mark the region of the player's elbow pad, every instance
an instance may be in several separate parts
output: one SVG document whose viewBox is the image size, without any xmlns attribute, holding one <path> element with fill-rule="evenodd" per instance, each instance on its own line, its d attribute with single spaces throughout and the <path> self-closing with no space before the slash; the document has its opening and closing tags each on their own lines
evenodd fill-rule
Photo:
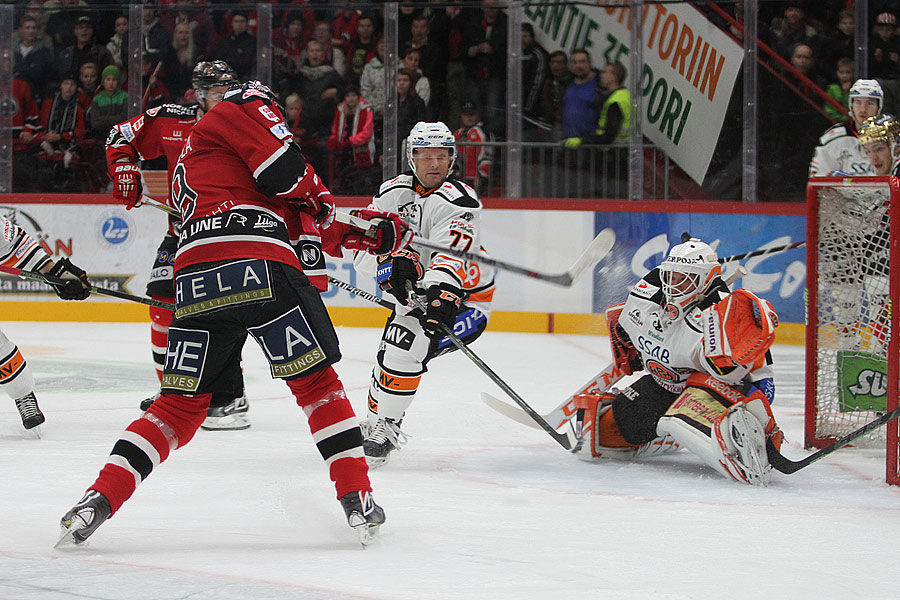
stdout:
<svg viewBox="0 0 900 600">
<path fill-rule="evenodd" d="M 299 146 L 292 142 L 288 146 L 287 151 L 283 153 L 257 176 L 257 185 L 266 196 L 273 197 L 288 190 L 295 185 L 306 169 L 306 160 Z"/>
</svg>

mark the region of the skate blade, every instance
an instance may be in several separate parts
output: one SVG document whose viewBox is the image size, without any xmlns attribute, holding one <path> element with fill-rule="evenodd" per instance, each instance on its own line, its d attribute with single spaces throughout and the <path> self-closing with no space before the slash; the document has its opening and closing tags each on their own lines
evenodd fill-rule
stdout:
<svg viewBox="0 0 900 600">
<path fill-rule="evenodd" d="M 249 418 L 245 415 L 240 415 L 229 419 L 228 417 L 214 417 L 205 419 L 200 428 L 207 431 L 222 431 L 245 430 L 250 427 Z"/>
<path fill-rule="evenodd" d="M 376 538 L 380 525 L 378 524 L 367 523 L 367 524 L 358 526 L 354 528 L 358 534 L 360 543 L 363 548 L 365 548 Z"/>
<path fill-rule="evenodd" d="M 42 432 L 41 425 L 38 425 L 30 429 L 25 429 L 25 436 L 29 439 L 42 439 Z"/>
<path fill-rule="evenodd" d="M 370 469 L 376 469 L 384 466 L 388 463 L 389 455 L 382 457 L 375 457 L 365 456 L 366 463 Z"/>
<path fill-rule="evenodd" d="M 85 526 L 84 521 L 77 517 L 77 521 L 73 520 L 71 524 L 67 527 L 63 527 L 60 535 L 57 541 L 54 545 L 54 549 L 70 549 L 84 542 L 79 542 L 74 538 L 74 534 Z"/>
</svg>

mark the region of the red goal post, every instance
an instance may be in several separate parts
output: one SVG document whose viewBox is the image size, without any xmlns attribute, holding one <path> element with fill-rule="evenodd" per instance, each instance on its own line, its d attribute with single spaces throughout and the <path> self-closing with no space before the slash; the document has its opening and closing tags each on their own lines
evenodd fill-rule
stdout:
<svg viewBox="0 0 900 600">
<path fill-rule="evenodd" d="M 900 178 L 888 177 L 824 177 L 810 179 L 807 188 L 807 267 L 808 279 L 805 436 L 806 446 L 820 448 L 898 406 L 898 351 L 900 347 L 900 313 L 892 304 L 900 292 Z M 854 442 L 857 446 L 886 447 L 886 481 L 900 486 L 900 426 L 896 419 Z"/>
</svg>

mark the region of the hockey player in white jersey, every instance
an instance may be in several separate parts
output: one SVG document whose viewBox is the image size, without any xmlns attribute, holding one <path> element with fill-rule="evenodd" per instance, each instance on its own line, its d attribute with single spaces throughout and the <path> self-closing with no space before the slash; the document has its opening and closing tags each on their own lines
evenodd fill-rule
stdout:
<svg viewBox="0 0 900 600">
<path fill-rule="evenodd" d="M 90 294 L 90 283 L 85 272 L 76 266 L 67 258 L 53 261 L 48 253 L 26 232 L 20 227 L 4 217 L 0 215 L 0 227 L 2 231 L 0 238 L 0 264 L 9 267 L 37 272 L 65 279 L 67 283 L 63 286 L 51 286 L 60 298 L 66 300 L 85 300 Z M 25 429 L 31 430 L 44 422 L 45 418 L 38 405 L 34 392 L 34 378 L 31 370 L 15 343 L 9 340 L 4 333 L 0 330 L 0 386 L 14 401 Z"/>
<path fill-rule="evenodd" d="M 849 89 L 849 114 L 851 118 L 847 123 L 838 123 L 829 128 L 821 137 L 810 164 L 809 177 L 836 175 L 863 176 L 874 175 L 875 171 L 862 149 L 857 138 L 859 130 L 867 119 L 880 115 L 884 105 L 884 91 L 876 79 L 858 79 Z"/>
<path fill-rule="evenodd" d="M 769 303 L 742 289 L 731 293 L 721 277 L 721 268 L 714 249 L 695 238 L 673 247 L 665 261 L 639 281 L 630 291 L 626 302 L 606 309 L 614 358 L 624 373 L 648 372 L 622 390 L 607 394 L 588 394 L 577 397 L 586 442 L 581 451 L 584 457 L 636 458 L 686 448 L 723 475 L 740 482 L 765 485 L 770 471 L 764 444 L 769 437 L 779 447 L 781 437 L 769 407 L 774 397 L 770 352 L 777 316 Z"/>
<path fill-rule="evenodd" d="M 386 464 L 391 452 L 407 440 L 400 425 L 431 359 L 456 349 L 443 334 L 440 325 L 449 326 L 459 338 L 467 343 L 474 341 L 487 326 L 494 289 L 494 269 L 444 253 L 424 251 L 419 253 L 410 248 L 391 255 L 374 256 L 357 253 L 354 264 L 360 272 L 374 274 L 380 287 L 396 297 L 395 309 L 385 326 L 369 389 L 367 420 L 369 430 L 362 446 L 371 468 Z M 469 251 L 482 251 L 480 224 L 482 205 L 474 189 L 450 175 L 456 156 L 455 138 L 444 123 L 418 122 L 407 138 L 406 153 L 411 170 L 383 183 L 369 207 L 375 210 L 396 213 L 418 235 L 444 245 Z M 408 303 L 408 284 L 426 298 L 427 312 L 423 314 Z"/>
</svg>

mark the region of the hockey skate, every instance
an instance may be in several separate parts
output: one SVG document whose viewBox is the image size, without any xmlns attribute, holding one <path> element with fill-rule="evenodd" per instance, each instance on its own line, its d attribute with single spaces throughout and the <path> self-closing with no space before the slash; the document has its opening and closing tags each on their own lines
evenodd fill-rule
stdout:
<svg viewBox="0 0 900 600">
<path fill-rule="evenodd" d="M 34 393 L 32 392 L 21 398 L 15 400 L 16 406 L 22 420 L 22 424 L 26 430 L 30 430 L 40 425 L 45 422 L 45 418 L 39 407 Z"/>
<path fill-rule="evenodd" d="M 742 470 L 747 482 L 753 485 L 767 486 L 772 468 L 768 461 L 765 443 L 766 436 L 763 428 L 758 419 L 750 412 L 739 405 L 731 406 L 725 417 L 724 427 L 727 427 L 726 445 L 728 446 L 728 454 L 736 465 Z"/>
<path fill-rule="evenodd" d="M 111 509 L 107 498 L 98 492 L 90 489 L 82 499 L 63 516 L 60 523 L 62 532 L 54 547 L 59 548 L 82 544 L 89 536 L 93 534 L 100 525 L 111 516 Z"/>
<path fill-rule="evenodd" d="M 408 436 L 400 430 L 399 423 L 387 418 L 379 418 L 369 434 L 363 441 L 363 448 L 367 464 L 372 468 L 377 468 L 385 465 L 388 461 L 390 453 L 406 443 Z"/>
<path fill-rule="evenodd" d="M 360 542 L 364 548 L 373 540 L 377 533 L 381 524 L 385 523 L 385 515 L 383 509 L 375 503 L 371 493 L 366 491 L 357 491 L 346 494 L 340 498 L 340 502 L 347 517 L 348 523 L 358 533 Z"/>
<path fill-rule="evenodd" d="M 240 397 L 236 398 L 230 403 L 221 407 L 210 407 L 207 413 L 207 417 L 201 425 L 201 428 L 208 431 L 243 430 L 248 429 L 250 425 L 248 412 L 249 410 L 249 404 L 245 394 Z"/>
</svg>

